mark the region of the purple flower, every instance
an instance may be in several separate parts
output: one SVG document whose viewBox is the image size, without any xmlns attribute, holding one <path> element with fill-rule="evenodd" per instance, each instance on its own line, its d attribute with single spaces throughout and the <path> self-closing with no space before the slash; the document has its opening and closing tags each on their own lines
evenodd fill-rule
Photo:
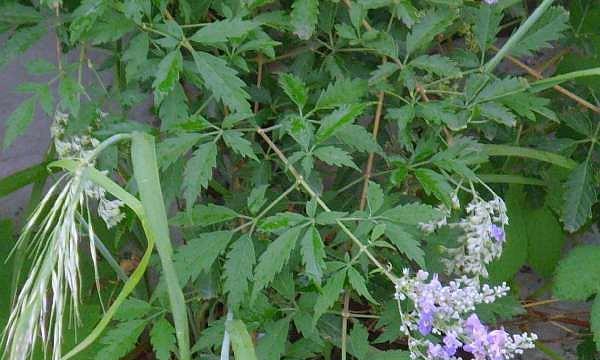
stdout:
<svg viewBox="0 0 600 360">
<path fill-rule="evenodd" d="M 491 360 L 504 360 L 503 350 L 505 346 L 508 341 L 508 334 L 503 330 L 494 330 L 489 333 L 487 337 L 488 345 L 488 353 Z"/>
<path fill-rule="evenodd" d="M 452 333 L 446 335 L 443 339 L 444 345 L 444 350 L 448 356 L 452 356 L 456 353 L 457 349 L 463 344 L 461 342 L 457 340 L 456 335 Z"/>
<path fill-rule="evenodd" d="M 433 312 L 424 312 L 426 313 L 421 313 L 421 315 L 418 324 L 418 328 L 420 333 L 424 336 L 425 336 L 431 333 L 433 325 Z"/>
<path fill-rule="evenodd" d="M 505 240 L 505 234 L 504 229 L 494 224 L 493 223 L 490 227 L 490 233 L 496 240 L 500 242 L 504 242 Z"/>
<path fill-rule="evenodd" d="M 449 356 L 445 350 L 443 349 L 441 345 L 437 344 L 430 343 L 428 347 L 428 358 L 431 359 L 441 359 L 448 360 L 451 355 Z"/>
</svg>

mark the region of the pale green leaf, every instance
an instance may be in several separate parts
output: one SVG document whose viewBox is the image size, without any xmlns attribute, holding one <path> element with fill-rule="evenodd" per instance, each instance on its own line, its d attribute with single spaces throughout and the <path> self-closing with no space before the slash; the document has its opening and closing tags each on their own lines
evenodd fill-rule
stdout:
<svg viewBox="0 0 600 360">
<path fill-rule="evenodd" d="M 175 330 L 169 321 L 165 317 L 161 317 L 153 326 L 150 332 L 150 341 L 158 360 L 167 360 L 171 359 L 171 354 L 176 348 Z"/>
<path fill-rule="evenodd" d="M 185 133 L 174 137 L 166 138 L 158 144 L 157 151 L 157 158 L 159 165 L 162 170 L 165 170 L 172 164 L 185 154 L 203 137 L 197 133 Z"/>
<path fill-rule="evenodd" d="M 480 50 L 483 52 L 487 51 L 489 45 L 494 42 L 496 35 L 500 29 L 499 25 L 503 17 L 502 12 L 499 8 L 482 2 L 474 15 L 473 32 Z"/>
<path fill-rule="evenodd" d="M 346 276 L 346 269 L 339 271 L 330 278 L 322 289 L 322 293 L 320 294 L 314 307 L 314 323 L 330 308 L 337 302 L 343 289 Z"/>
<path fill-rule="evenodd" d="M 448 208 L 452 208 L 452 203 L 451 194 L 454 191 L 444 176 L 432 170 L 424 168 L 422 168 L 415 170 L 415 175 L 417 179 L 421 184 L 426 194 L 435 196 L 439 200 Z"/>
<path fill-rule="evenodd" d="M 411 30 L 406 39 L 406 45 L 407 53 L 411 54 L 418 50 L 426 47 L 434 38 L 438 34 L 443 32 L 452 22 L 455 16 L 453 12 L 448 10 L 430 10 L 421 16 L 420 20 Z"/>
<path fill-rule="evenodd" d="M 208 204 L 206 205 L 196 205 L 190 209 L 185 211 L 179 212 L 169 220 L 170 225 L 175 226 L 187 227 L 198 226 L 208 226 L 228 221 L 237 218 L 238 214 L 233 210 L 224 206 L 212 204 Z"/>
<path fill-rule="evenodd" d="M 510 53 L 515 56 L 529 56 L 539 50 L 552 47 L 552 43 L 562 37 L 562 33 L 570 27 L 568 22 L 569 14 L 565 9 L 559 6 L 555 6 L 548 9 L 542 16 L 516 44 L 511 49 Z"/>
<path fill-rule="evenodd" d="M 553 293 L 557 298 L 565 300 L 585 301 L 591 296 L 600 292 L 600 273 L 598 270 L 598 264 L 600 264 L 600 246 L 596 245 L 586 245 L 577 247 L 571 250 L 565 258 L 559 262 L 555 275 Z"/>
<path fill-rule="evenodd" d="M 355 291 L 360 295 L 364 297 L 372 303 L 379 304 L 372 296 L 368 291 L 365 278 L 355 269 L 352 267 L 348 267 L 348 277 L 350 284 Z"/>
<path fill-rule="evenodd" d="M 153 309 L 152 305 L 145 301 L 133 298 L 129 298 L 123 302 L 114 316 L 114 320 L 125 321 L 132 320 L 141 318 L 147 315 Z"/>
<path fill-rule="evenodd" d="M 314 32 L 317 24 L 319 12 L 319 0 L 294 0 L 292 5 L 291 20 L 291 24 L 295 34 L 302 40 L 306 40 L 310 39 Z"/>
<path fill-rule="evenodd" d="M 251 238 L 245 234 L 235 241 L 228 253 L 224 266 L 224 284 L 223 286 L 224 292 L 228 294 L 227 301 L 227 305 L 235 309 L 242 303 L 249 289 L 249 281 L 252 280 L 252 269 L 256 261 L 254 247 Z"/>
<path fill-rule="evenodd" d="M 317 139 L 320 143 L 333 135 L 342 127 L 347 124 L 352 123 L 363 111 L 366 105 L 362 104 L 353 104 L 351 105 L 345 105 L 340 107 L 322 119 L 321 124 L 317 132 Z"/>
<path fill-rule="evenodd" d="M 99 344 L 103 345 L 96 355 L 94 360 L 117 360 L 121 359 L 132 350 L 133 350 L 139 337 L 147 324 L 147 320 L 131 320 L 133 321 L 123 322 L 107 331 L 103 337 L 99 339 Z"/>
<path fill-rule="evenodd" d="M 367 195 L 367 200 L 369 208 L 370 214 L 374 214 L 380 209 L 384 202 L 384 194 L 382 189 L 380 185 L 370 180 L 368 184 Z"/>
<path fill-rule="evenodd" d="M 550 209 L 545 207 L 527 212 L 527 222 L 528 264 L 540 275 L 546 277 L 550 277 L 554 272 L 556 266 L 563 252 L 563 246 L 566 239 L 562 227 Z"/>
<path fill-rule="evenodd" d="M 274 232 L 294 226 L 308 219 L 302 215 L 298 213 L 288 212 L 284 212 L 266 218 L 260 222 L 258 227 L 260 231 L 267 232 Z"/>
<path fill-rule="evenodd" d="M 199 146 L 197 150 L 195 150 L 192 156 L 187 162 L 183 176 L 183 195 L 186 201 L 187 207 L 191 208 L 196 198 L 202 189 L 208 187 L 208 182 L 212 179 L 213 173 L 213 168 L 216 167 L 217 149 L 215 142 L 208 142 Z"/>
<path fill-rule="evenodd" d="M 514 114 L 507 108 L 503 105 L 495 102 L 489 102 L 480 105 L 480 110 L 482 116 L 498 123 L 506 126 L 513 127 L 516 125 L 516 118 Z"/>
<path fill-rule="evenodd" d="M 226 329 L 230 336 L 232 345 L 236 360 L 257 360 L 257 358 L 252 340 L 244 323 L 242 320 L 236 320 L 228 320 L 226 323 Z"/>
<path fill-rule="evenodd" d="M 436 54 L 434 55 L 422 55 L 410 62 L 412 66 L 426 71 L 432 73 L 441 77 L 457 77 L 462 73 L 458 67 L 453 61 L 446 57 Z"/>
<path fill-rule="evenodd" d="M 389 240 L 397 247 L 399 251 L 406 255 L 409 259 L 416 262 L 419 266 L 424 267 L 425 265 L 425 252 L 421 248 L 419 241 L 415 237 L 400 226 L 392 223 L 386 223 L 385 233 Z"/>
<path fill-rule="evenodd" d="M 411 204 L 401 205 L 385 211 L 381 216 L 394 222 L 409 225 L 417 225 L 442 219 L 444 215 L 440 210 L 426 204 L 410 203 Z"/>
<path fill-rule="evenodd" d="M 3 42 L 2 48 L 0 51 L 0 70 L 11 61 L 22 54 L 41 39 L 48 30 L 48 26 L 43 22 L 34 26 L 21 28 L 14 32 L 9 39 Z"/>
<path fill-rule="evenodd" d="M 316 227 L 311 226 L 306 232 L 302 239 L 300 244 L 301 248 L 302 260 L 305 266 L 305 273 L 320 286 L 323 274 L 323 269 L 325 268 L 325 264 L 324 260 L 326 255 L 324 245 L 320 235 Z"/>
<path fill-rule="evenodd" d="M 237 18 L 222 20 L 212 22 L 205 26 L 204 26 L 188 39 L 189 40 L 206 44 L 225 42 L 230 39 L 243 37 L 251 31 L 257 28 L 260 24 L 253 21 L 243 20 Z"/>
<path fill-rule="evenodd" d="M 160 62 L 152 86 L 155 91 L 156 97 L 155 103 L 160 104 L 166 95 L 170 93 L 174 89 L 175 85 L 179 80 L 179 75 L 183 65 L 183 61 L 182 56 L 179 50 L 174 50 L 165 56 Z"/>
<path fill-rule="evenodd" d="M 247 157 L 259 161 L 257 157 L 252 148 L 252 143 L 243 137 L 243 133 L 241 131 L 230 130 L 223 132 L 223 139 L 228 147 L 229 147 L 237 153 L 244 157 Z"/>
<path fill-rule="evenodd" d="M 285 318 L 274 322 L 268 323 L 265 327 L 265 336 L 261 337 L 256 348 L 257 357 L 260 359 L 269 360 L 279 360 L 285 352 L 285 346 L 287 341 L 289 329 L 289 318 Z"/>
<path fill-rule="evenodd" d="M 316 104 L 316 108 L 332 108 L 343 105 L 347 105 L 357 103 L 366 95 L 367 89 L 367 82 L 361 79 L 339 79 L 332 83 L 329 84 L 326 90 L 322 91 Z"/>
<path fill-rule="evenodd" d="M 31 97 L 20 104 L 6 120 L 5 125 L 5 132 L 3 142 L 4 149 L 8 148 L 14 141 L 17 137 L 25 133 L 32 121 L 35 113 L 36 103 L 35 97 Z"/>
<path fill-rule="evenodd" d="M 586 161 L 578 165 L 571 173 L 565 183 L 564 187 L 563 220 L 565 229 L 570 232 L 575 232 L 588 221 L 592 214 L 592 205 L 598 200 L 591 167 Z"/>
<path fill-rule="evenodd" d="M 300 110 L 302 110 L 308 98 L 308 90 L 306 86 L 302 80 L 292 74 L 282 74 L 279 78 L 279 84 L 280 86 L 291 100 L 297 105 Z"/>
<path fill-rule="evenodd" d="M 346 166 L 357 170 L 361 170 L 357 166 L 353 161 L 351 155 L 345 151 L 337 147 L 333 146 L 324 146 L 320 147 L 313 151 L 313 155 L 322 161 L 330 165 L 338 167 L 342 166 Z"/>
<path fill-rule="evenodd" d="M 363 126 L 355 124 L 348 124 L 343 126 L 336 131 L 335 135 L 338 140 L 357 151 L 363 152 L 376 153 L 381 152 L 381 148 L 374 138 L 372 134 L 367 131 Z"/>
</svg>

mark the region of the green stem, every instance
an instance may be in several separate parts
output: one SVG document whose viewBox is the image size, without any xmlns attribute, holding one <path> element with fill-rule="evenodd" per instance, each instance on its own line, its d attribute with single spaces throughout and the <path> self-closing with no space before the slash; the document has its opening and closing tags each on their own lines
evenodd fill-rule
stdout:
<svg viewBox="0 0 600 360">
<path fill-rule="evenodd" d="M 540 5 L 512 35 L 500 50 L 495 55 L 492 59 L 491 58 L 482 70 L 486 73 L 491 73 L 502 60 L 523 37 L 529 30 L 540 18 L 555 0 L 544 0 Z"/>
</svg>

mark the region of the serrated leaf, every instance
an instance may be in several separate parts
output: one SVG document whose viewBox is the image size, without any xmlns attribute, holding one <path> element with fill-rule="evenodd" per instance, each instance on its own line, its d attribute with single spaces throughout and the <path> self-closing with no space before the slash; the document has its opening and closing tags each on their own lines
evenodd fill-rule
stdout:
<svg viewBox="0 0 600 360">
<path fill-rule="evenodd" d="M 327 225 L 336 224 L 337 220 L 344 217 L 349 213 L 346 212 L 330 211 L 328 212 L 322 212 L 318 214 L 315 220 L 319 225 Z"/>
<path fill-rule="evenodd" d="M 494 102 L 489 102 L 480 105 L 480 109 L 482 116 L 498 123 L 506 126 L 513 127 L 516 125 L 516 118 L 512 112 L 507 108 L 501 104 Z"/>
<path fill-rule="evenodd" d="M 115 327 L 108 330 L 103 337 L 99 339 L 99 344 L 103 345 L 99 352 L 95 356 L 95 360 L 118 360 L 130 352 L 135 346 L 140 335 L 144 329 L 148 321 L 146 320 L 134 320 L 120 323 Z"/>
<path fill-rule="evenodd" d="M 349 345 L 349 351 L 358 359 L 366 359 L 367 355 L 370 351 L 369 337 L 369 333 L 367 329 L 359 322 L 355 322 L 352 329 L 350 333 L 348 345 Z"/>
<path fill-rule="evenodd" d="M 317 24 L 319 12 L 319 4 L 318 0 L 294 0 L 291 13 L 291 24 L 295 34 L 302 40 L 307 40 L 311 38 L 315 30 Z"/>
<path fill-rule="evenodd" d="M 228 253 L 224 266 L 224 292 L 228 294 L 227 301 L 227 305 L 235 309 L 242 303 L 249 288 L 249 281 L 252 280 L 252 269 L 256 261 L 254 247 L 252 240 L 247 234 L 243 234 L 239 239 L 235 241 Z"/>
<path fill-rule="evenodd" d="M 542 16 L 529 30 L 510 51 L 511 55 L 518 56 L 531 56 L 534 52 L 544 48 L 548 48 L 552 46 L 552 42 L 557 40 L 562 37 L 562 33 L 570 27 L 568 21 L 569 17 L 568 13 L 563 7 L 555 6 L 548 9 Z"/>
<path fill-rule="evenodd" d="M 596 245 L 587 245 L 577 247 L 571 250 L 565 258 L 559 262 L 554 280 L 554 284 L 553 293 L 557 298 L 566 300 L 585 301 L 591 296 L 600 292 L 600 273 L 598 270 L 598 264 L 600 264 L 600 246 Z"/>
<path fill-rule="evenodd" d="M 223 133 L 223 139 L 227 146 L 243 157 L 247 157 L 259 161 L 257 157 L 252 148 L 252 143 L 243 137 L 243 133 L 239 131 L 232 130 L 228 130 Z"/>
<path fill-rule="evenodd" d="M 260 257 L 254 272 L 254 280 L 253 299 L 257 293 L 266 287 L 275 277 L 281 270 L 288 261 L 295 246 L 297 240 L 303 227 L 298 226 L 287 230 L 271 243 L 269 245 Z"/>
<path fill-rule="evenodd" d="M 259 223 L 258 229 L 264 232 L 274 232 L 297 225 L 297 224 L 308 219 L 302 215 L 297 213 L 287 212 L 283 212 L 266 218 Z"/>
<path fill-rule="evenodd" d="M 430 169 L 421 168 L 414 171 L 417 179 L 422 186 L 426 194 L 435 196 L 439 200 L 448 208 L 452 208 L 452 203 L 451 194 L 454 191 L 444 176 Z"/>
<path fill-rule="evenodd" d="M 425 267 L 425 253 L 422 249 L 419 242 L 412 234 L 408 232 L 401 226 L 391 223 L 386 223 L 385 233 L 389 240 L 397 247 L 399 251 L 406 255 L 408 259 L 414 261 L 423 268 Z"/>
<path fill-rule="evenodd" d="M 192 156 L 187 162 L 183 176 L 183 181 L 182 185 L 183 189 L 183 193 L 188 209 L 191 208 L 196 198 L 202 189 L 208 187 L 208 182 L 212 179 L 213 173 L 213 168 L 216 167 L 217 149 L 216 144 L 212 141 L 200 145 L 197 150 L 195 150 Z"/>
<path fill-rule="evenodd" d="M 411 65 L 418 68 L 442 77 L 455 77 L 460 76 L 461 72 L 457 65 L 452 61 L 448 58 L 436 54 L 434 55 L 422 55 L 416 58 L 410 62 Z"/>
<path fill-rule="evenodd" d="M 250 97 L 244 89 L 245 83 L 237 76 L 237 72 L 228 66 L 224 60 L 204 52 L 193 52 L 192 54 L 198 73 L 204 82 L 204 84 L 213 94 L 218 99 L 235 111 L 242 113 L 250 113 L 250 106 L 247 100 Z"/>
<path fill-rule="evenodd" d="M 244 20 L 237 18 L 222 20 L 212 22 L 203 27 L 190 37 L 189 40 L 206 44 L 225 42 L 230 39 L 243 37 L 251 31 L 257 28 L 260 24 L 253 21 Z"/>
<path fill-rule="evenodd" d="M 439 210 L 429 205 L 416 203 L 412 203 L 404 205 L 400 205 L 394 208 L 387 210 L 381 214 L 381 216 L 391 221 L 408 225 L 418 225 L 422 223 L 425 223 L 442 219 L 445 215 Z"/>
<path fill-rule="evenodd" d="M 317 141 L 321 142 L 333 135 L 343 126 L 352 123 L 363 111 L 366 105 L 362 104 L 354 104 L 350 105 L 345 105 L 340 107 L 322 119 L 321 124 L 317 132 Z"/>
<path fill-rule="evenodd" d="M 213 232 L 199 234 L 196 238 L 192 239 L 185 244 L 177 248 L 173 257 L 175 267 L 181 286 L 185 286 L 188 282 L 192 282 L 203 272 L 208 271 L 219 255 L 226 249 L 233 234 L 231 231 L 217 231 Z"/>
<path fill-rule="evenodd" d="M 497 299 L 492 303 L 482 303 L 476 306 L 476 312 L 482 320 L 487 323 L 493 324 L 501 320 L 509 320 L 518 315 L 521 315 L 526 313 L 518 298 L 510 294 Z"/>
<path fill-rule="evenodd" d="M 20 55 L 36 43 L 47 33 L 48 29 L 47 25 L 41 22 L 40 24 L 33 26 L 21 28 L 13 33 L 11 37 L 3 43 L 2 49 L 0 51 L 0 69 L 1 69 L 16 57 Z"/>
<path fill-rule="evenodd" d="M 289 135 L 293 137 L 295 141 L 300 144 L 307 152 L 314 136 L 314 126 L 304 118 L 298 115 L 291 115 L 289 119 L 289 123 L 287 125 L 287 131 Z"/>
<path fill-rule="evenodd" d="M 155 75 L 155 79 L 152 85 L 155 91 L 155 104 L 160 104 L 166 95 L 170 93 L 174 89 L 175 85 L 179 80 L 179 74 L 182 69 L 183 61 L 182 56 L 179 50 L 174 50 L 165 56 L 159 63 L 157 71 Z"/>
<path fill-rule="evenodd" d="M 143 67 L 145 63 L 146 65 L 150 42 L 147 32 L 141 32 L 130 40 L 127 49 L 123 52 L 122 59 L 126 64 L 125 66 L 125 70 L 127 82 L 130 82 L 135 79 L 138 75 L 144 71 Z"/>
<path fill-rule="evenodd" d="M 592 214 L 591 209 L 597 199 L 597 195 L 593 179 L 592 169 L 587 161 L 578 165 L 570 174 L 565 183 L 564 187 L 563 220 L 565 229 L 570 232 L 575 232 L 588 221 Z"/>
<path fill-rule="evenodd" d="M 179 212 L 169 220 L 169 224 L 173 226 L 189 227 L 196 226 L 208 226 L 228 221 L 237 218 L 238 214 L 233 210 L 224 206 L 212 204 L 208 204 L 206 205 L 196 205 L 192 208 L 185 211 Z"/>
<path fill-rule="evenodd" d="M 372 297 L 367 288 L 366 281 L 362 275 L 358 271 L 352 267 L 348 267 L 348 278 L 351 286 L 357 293 L 365 298 L 375 305 L 379 303 Z"/>
<path fill-rule="evenodd" d="M 367 201 L 369 208 L 370 214 L 374 214 L 380 209 L 384 202 L 384 194 L 382 189 L 380 185 L 370 180 L 368 184 L 367 195 Z"/>
<path fill-rule="evenodd" d="M 333 146 L 324 146 L 320 147 L 313 151 L 313 155 L 317 157 L 320 160 L 330 165 L 339 167 L 344 166 L 350 167 L 357 170 L 360 170 L 354 162 L 353 163 L 352 157 L 349 153 L 337 147 Z"/>
<path fill-rule="evenodd" d="M 280 359 L 285 352 L 285 346 L 287 341 L 289 329 L 289 318 L 285 318 L 274 322 L 268 323 L 265 327 L 265 336 L 261 337 L 257 344 L 256 351 L 258 359 L 273 360 Z"/>
<path fill-rule="evenodd" d="M 44 59 L 38 58 L 39 59 L 34 59 L 26 63 L 25 65 L 27 72 L 33 75 L 42 75 L 54 72 L 57 70 L 56 66 L 48 61 Z"/>
<path fill-rule="evenodd" d="M 334 83 L 330 83 L 326 90 L 322 91 L 316 104 L 316 108 L 332 108 L 343 105 L 358 103 L 365 95 L 367 91 L 367 82 L 361 79 L 339 79 Z"/>
<path fill-rule="evenodd" d="M 267 200 L 265 196 L 266 191 L 270 185 L 266 184 L 264 185 L 258 186 L 252 189 L 247 199 L 247 206 L 251 214 L 256 214 L 260 210 Z"/>
<path fill-rule="evenodd" d="M 481 3 L 474 16 L 473 31 L 476 40 L 480 50 L 484 53 L 492 42 L 493 43 L 500 28 L 499 26 L 503 16 L 502 11 L 497 7 L 482 3 Z"/>
<path fill-rule="evenodd" d="M 232 345 L 236 360 L 257 360 L 257 358 L 253 344 L 252 340 L 244 323 L 242 320 L 236 320 L 230 320 L 226 321 L 226 329 L 230 336 Z"/>
<path fill-rule="evenodd" d="M 12 144 L 17 137 L 25 133 L 32 121 L 35 113 L 36 103 L 35 97 L 31 97 L 20 104 L 11 114 L 6 120 L 5 125 L 5 132 L 3 142 L 3 148 L 6 149 Z"/>
<path fill-rule="evenodd" d="M 356 151 L 372 153 L 378 153 L 382 151 L 382 149 L 373 137 L 363 126 L 352 124 L 347 124 L 336 131 L 335 135 L 337 139 L 346 145 L 356 150 Z"/>
<path fill-rule="evenodd" d="M 438 34 L 443 32 L 452 22 L 455 16 L 452 11 L 446 10 L 440 10 L 438 11 L 430 10 L 423 15 L 420 20 L 411 30 L 406 39 L 406 49 L 408 54 L 411 54 L 418 50 L 426 47 L 434 38 Z"/>
<path fill-rule="evenodd" d="M 150 341 L 154 351 L 158 360 L 167 360 L 171 359 L 171 354 L 176 348 L 175 330 L 169 321 L 166 320 L 165 317 L 161 317 L 153 326 L 150 332 Z"/>
<path fill-rule="evenodd" d="M 62 105 L 74 116 L 78 116 L 78 114 L 80 107 L 80 96 L 81 88 L 80 84 L 70 77 L 69 76 L 65 76 L 61 78 L 58 90 Z"/>
<path fill-rule="evenodd" d="M 152 309 L 152 305 L 145 301 L 133 298 L 129 298 L 124 301 L 119 308 L 114 317 L 115 320 L 124 321 L 132 320 L 141 318 L 148 314 Z"/>
<path fill-rule="evenodd" d="M 305 266 L 305 273 L 320 286 L 323 274 L 323 269 L 325 268 L 325 264 L 324 260 L 326 255 L 324 245 L 320 235 L 316 227 L 311 226 L 306 232 L 301 241 L 300 246 L 302 256 L 302 260 Z"/>
<path fill-rule="evenodd" d="M 197 341 L 191 349 L 192 353 L 202 350 L 210 348 L 218 344 L 221 344 L 225 331 L 225 318 L 221 318 L 221 319 L 210 322 L 207 327 L 203 329 Z"/>
<path fill-rule="evenodd" d="M 279 84 L 280 86 L 291 100 L 297 105 L 300 110 L 302 110 L 308 98 L 308 91 L 303 81 L 299 78 L 292 74 L 282 74 L 279 78 Z"/>
<path fill-rule="evenodd" d="M 314 315 L 313 322 L 315 322 L 330 308 L 336 303 L 339 298 L 340 294 L 343 289 L 346 276 L 346 269 L 339 271 L 330 278 L 322 289 L 322 293 L 320 294 L 314 307 Z"/>
<path fill-rule="evenodd" d="M 184 90 L 180 83 L 176 83 L 171 91 L 165 96 L 160 105 L 159 112 L 159 117 L 161 120 L 161 124 L 160 129 L 163 131 L 169 130 L 185 122 L 189 117 L 189 113 L 188 100 Z"/>
<path fill-rule="evenodd" d="M 193 133 L 185 133 L 175 137 L 167 138 L 159 143 L 157 149 L 157 159 L 161 170 L 165 170 L 193 147 L 201 138 L 201 134 Z"/>
</svg>

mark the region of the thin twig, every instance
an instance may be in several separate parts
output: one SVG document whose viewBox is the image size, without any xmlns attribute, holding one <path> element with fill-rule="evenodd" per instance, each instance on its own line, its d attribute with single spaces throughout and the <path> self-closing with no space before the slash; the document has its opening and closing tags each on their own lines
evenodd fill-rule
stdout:
<svg viewBox="0 0 600 360">
<path fill-rule="evenodd" d="M 364 174 L 364 178 L 363 187 L 360 199 L 359 209 L 364 210 L 366 203 L 368 187 L 369 182 L 371 177 L 374 158 L 375 152 L 370 152 L 368 156 L 367 162 Z M 374 140 L 376 140 L 378 135 L 380 125 L 380 121 L 382 113 L 384 96 L 384 92 L 383 91 L 378 94 L 378 100 L 375 114 L 373 127 L 372 134 Z"/>
<path fill-rule="evenodd" d="M 591 110 L 597 113 L 600 113 L 600 107 L 597 106 L 578 96 L 570 91 L 559 85 L 554 85 L 553 89 L 568 97 L 582 106 Z M 522 62 L 514 57 L 509 55 L 505 58 L 510 61 L 510 62 L 524 70 L 532 76 L 539 80 L 544 79 L 544 76 L 539 72 Z M 493 51 L 499 51 L 498 47 L 492 46 Z"/>
</svg>

